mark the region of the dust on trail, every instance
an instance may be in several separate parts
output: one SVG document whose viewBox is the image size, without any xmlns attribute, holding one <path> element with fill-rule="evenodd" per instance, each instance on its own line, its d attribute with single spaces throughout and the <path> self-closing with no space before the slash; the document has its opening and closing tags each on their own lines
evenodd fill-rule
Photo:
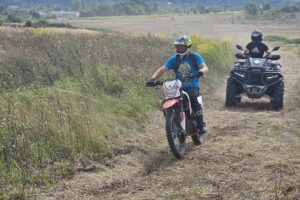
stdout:
<svg viewBox="0 0 300 200">
<path fill-rule="evenodd" d="M 279 112 L 272 111 L 267 100 L 252 101 L 244 98 L 239 106 L 229 109 L 224 107 L 225 95 L 225 81 L 213 95 L 204 95 L 205 105 L 205 117 L 209 127 L 209 134 L 205 137 L 205 145 L 194 147 L 189 138 L 188 152 L 182 160 L 175 159 L 169 151 L 164 130 L 164 120 L 162 114 L 158 111 L 149 116 L 149 122 L 144 133 L 133 133 L 123 136 L 123 140 L 116 147 L 111 157 L 103 159 L 100 163 L 96 163 L 97 171 L 76 174 L 71 180 L 65 180 L 47 191 L 40 191 L 32 199 L 167 199 L 300 199 L 300 126 L 299 121 L 300 113 L 299 109 L 300 104 L 295 100 L 300 93 L 299 84 L 300 77 L 299 58 L 292 50 L 284 48 L 279 52 L 282 56 L 282 62 L 285 79 L 285 95 L 284 110 Z"/>
</svg>

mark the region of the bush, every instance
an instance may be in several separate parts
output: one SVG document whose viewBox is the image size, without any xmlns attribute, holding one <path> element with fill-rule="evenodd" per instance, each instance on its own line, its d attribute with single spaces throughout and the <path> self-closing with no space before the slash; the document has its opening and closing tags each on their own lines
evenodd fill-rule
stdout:
<svg viewBox="0 0 300 200">
<path fill-rule="evenodd" d="M 192 36 L 193 44 L 193 48 L 197 51 L 201 53 L 210 69 L 214 69 L 209 71 L 209 77 L 205 80 L 206 85 L 206 89 L 212 89 L 215 84 L 220 80 L 218 79 L 226 74 L 227 74 L 232 65 L 233 61 L 232 51 L 230 46 L 229 41 L 225 40 L 218 41 L 214 41 L 206 39 L 201 38 L 203 37 L 195 36 L 196 35 Z"/>
<path fill-rule="evenodd" d="M 22 21 L 22 19 L 21 18 L 11 14 L 9 15 L 7 16 L 9 17 L 7 17 L 10 22 L 15 23 L 21 23 Z"/>
<path fill-rule="evenodd" d="M 252 3 L 248 3 L 245 7 L 246 11 L 251 15 L 256 15 L 258 11 L 258 9 L 257 5 Z"/>
<path fill-rule="evenodd" d="M 74 28 L 74 29 L 76 28 L 71 25 L 72 24 L 66 23 L 68 24 L 62 23 L 49 23 L 48 21 L 44 20 L 40 20 L 37 22 L 32 24 L 32 26 L 36 28 L 43 27 L 48 27 L 63 28 Z"/>
<path fill-rule="evenodd" d="M 32 27 L 32 23 L 31 20 L 27 20 L 25 24 L 25 27 Z"/>
</svg>

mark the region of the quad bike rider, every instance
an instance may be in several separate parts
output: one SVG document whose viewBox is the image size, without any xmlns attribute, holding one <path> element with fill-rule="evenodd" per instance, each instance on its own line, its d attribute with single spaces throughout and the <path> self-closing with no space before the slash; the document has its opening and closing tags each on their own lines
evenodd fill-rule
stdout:
<svg viewBox="0 0 300 200">
<path fill-rule="evenodd" d="M 251 36 L 252 41 L 247 46 L 245 50 L 239 45 L 236 45 L 238 49 L 243 51 L 243 53 L 237 53 L 236 55 L 237 59 L 227 81 L 226 99 L 225 106 L 234 106 L 241 101 L 242 96 L 246 96 L 252 99 L 258 99 L 264 97 L 269 98 L 272 106 L 274 110 L 278 110 L 283 108 L 284 85 L 282 72 L 281 71 L 281 65 L 275 61 L 280 59 L 280 55 L 272 55 L 271 52 L 276 51 L 280 48 L 276 46 L 272 51 L 268 51 L 268 47 L 262 42 L 262 33 L 259 31 L 254 31 Z M 264 56 L 265 52 L 267 54 Z"/>
<path fill-rule="evenodd" d="M 270 52 L 268 51 L 269 49 L 267 45 L 262 42 L 263 38 L 263 33 L 257 30 L 253 32 L 252 31 L 251 38 L 251 42 L 247 44 L 246 48 L 244 52 L 246 54 L 250 53 L 249 54 L 251 58 L 263 58 L 264 54 L 265 53 L 269 54 Z"/>
<path fill-rule="evenodd" d="M 199 134 L 203 134 L 207 132 L 206 122 L 203 122 L 202 106 L 199 102 L 200 77 L 204 75 L 203 74 L 208 72 L 208 68 L 203 58 L 197 53 L 191 51 L 192 43 L 191 37 L 183 36 L 175 40 L 174 45 L 175 45 L 176 53 L 169 58 L 164 65 L 154 72 L 150 79 L 147 81 L 146 86 L 151 87 L 159 85 L 159 81 L 157 79 L 164 73 L 169 70 L 174 70 L 176 78 L 172 83 L 177 84 L 177 85 L 186 95 L 182 95 L 183 102 L 189 100 L 191 108 L 196 124 L 197 131 Z M 201 141 L 198 139 L 193 139 L 195 145 L 201 144 Z M 183 155 L 174 155 L 179 158 Z M 174 99 L 176 98 L 174 95 Z"/>
</svg>

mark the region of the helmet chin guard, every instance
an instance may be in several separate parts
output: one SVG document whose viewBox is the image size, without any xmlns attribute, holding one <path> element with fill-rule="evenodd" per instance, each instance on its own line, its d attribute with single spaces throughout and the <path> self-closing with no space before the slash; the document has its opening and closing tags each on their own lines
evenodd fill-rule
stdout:
<svg viewBox="0 0 300 200">
<path fill-rule="evenodd" d="M 177 52 L 175 53 L 181 57 L 179 58 L 182 58 L 186 56 L 186 54 L 187 56 L 190 51 L 190 48 L 188 48 L 185 52 L 181 53 Z"/>
</svg>

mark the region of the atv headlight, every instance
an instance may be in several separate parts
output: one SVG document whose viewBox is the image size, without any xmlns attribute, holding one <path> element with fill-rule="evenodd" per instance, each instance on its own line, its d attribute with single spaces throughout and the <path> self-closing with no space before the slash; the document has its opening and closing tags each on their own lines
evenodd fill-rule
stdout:
<svg viewBox="0 0 300 200">
<path fill-rule="evenodd" d="M 273 82 L 278 80 L 280 77 L 281 76 L 275 73 L 266 73 L 265 75 L 264 73 L 263 79 L 264 83 L 269 84 Z"/>
<path fill-rule="evenodd" d="M 267 71 L 276 71 L 280 70 L 281 66 L 281 65 L 277 63 L 273 63 L 270 65 L 269 66 L 267 69 Z"/>
<path fill-rule="evenodd" d="M 238 62 L 234 64 L 234 68 L 238 69 L 242 69 L 242 70 L 246 67 L 246 63 L 244 62 Z"/>
</svg>

